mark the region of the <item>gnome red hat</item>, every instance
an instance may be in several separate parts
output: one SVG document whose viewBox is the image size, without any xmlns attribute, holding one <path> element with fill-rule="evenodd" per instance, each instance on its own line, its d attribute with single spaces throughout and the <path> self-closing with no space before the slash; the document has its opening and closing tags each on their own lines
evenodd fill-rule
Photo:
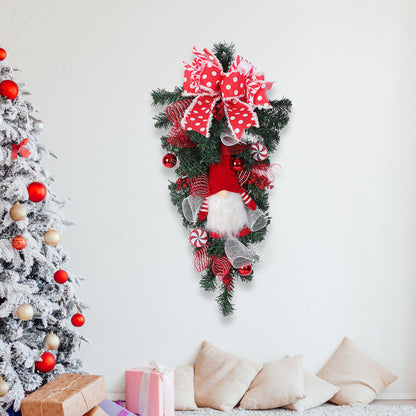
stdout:
<svg viewBox="0 0 416 416">
<path fill-rule="evenodd" d="M 231 156 L 223 153 L 220 162 L 215 164 L 212 164 L 209 170 L 209 195 L 214 195 L 220 191 L 224 190 L 241 194 L 245 190 L 240 186 L 236 172 L 233 171 L 230 166 Z"/>
</svg>

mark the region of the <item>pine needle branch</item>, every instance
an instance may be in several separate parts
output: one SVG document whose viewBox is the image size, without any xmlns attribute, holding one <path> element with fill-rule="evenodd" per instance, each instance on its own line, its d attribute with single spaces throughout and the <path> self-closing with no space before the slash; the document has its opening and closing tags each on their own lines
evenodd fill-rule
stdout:
<svg viewBox="0 0 416 416">
<path fill-rule="evenodd" d="M 176 87 L 175 87 L 174 91 L 168 91 L 165 89 L 160 89 L 160 88 L 152 91 L 151 95 L 153 100 L 153 105 L 168 105 L 181 100 L 185 98 L 183 97 L 182 96 L 182 88 Z"/>
<path fill-rule="evenodd" d="M 221 284 L 221 291 L 219 295 L 217 296 L 216 300 L 219 306 L 221 312 L 224 317 L 232 314 L 234 310 L 234 306 L 231 302 L 232 298 L 232 290 L 228 290 L 225 284 Z"/>
<path fill-rule="evenodd" d="M 168 128 L 172 126 L 172 122 L 168 119 L 167 115 L 163 112 L 162 112 L 152 118 L 155 120 L 154 126 L 159 129 L 164 129 Z"/>
<path fill-rule="evenodd" d="M 213 49 L 215 57 L 216 56 L 220 62 L 222 66 L 224 71 L 227 72 L 229 69 L 234 59 L 235 53 L 235 45 L 232 43 L 221 42 L 219 43 L 214 44 Z"/>
</svg>

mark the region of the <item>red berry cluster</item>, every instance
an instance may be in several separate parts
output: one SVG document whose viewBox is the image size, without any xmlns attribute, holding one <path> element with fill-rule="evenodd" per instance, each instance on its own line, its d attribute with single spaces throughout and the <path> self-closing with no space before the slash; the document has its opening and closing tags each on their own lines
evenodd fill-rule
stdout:
<svg viewBox="0 0 416 416">
<path fill-rule="evenodd" d="M 213 115 L 216 120 L 220 120 L 225 116 L 224 105 L 223 101 L 219 101 L 215 106 L 212 111 Z"/>
<path fill-rule="evenodd" d="M 187 189 L 190 188 L 190 179 L 187 177 L 183 177 L 185 178 L 179 178 L 176 182 L 177 185 L 176 190 L 179 191 L 183 189 Z"/>
<path fill-rule="evenodd" d="M 265 176 L 252 172 L 248 180 L 248 184 L 254 184 L 260 189 L 273 189 L 273 185 L 271 180 L 270 180 Z"/>
<path fill-rule="evenodd" d="M 222 281 L 226 287 L 228 291 L 231 291 L 233 288 L 233 278 L 229 275 L 222 277 Z"/>
</svg>

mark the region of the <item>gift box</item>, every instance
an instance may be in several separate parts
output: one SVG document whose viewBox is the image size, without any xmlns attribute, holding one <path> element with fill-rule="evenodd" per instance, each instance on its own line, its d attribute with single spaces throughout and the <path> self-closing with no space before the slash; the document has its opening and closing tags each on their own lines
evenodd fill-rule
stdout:
<svg viewBox="0 0 416 416">
<path fill-rule="evenodd" d="M 144 416 L 174 416 L 174 380 L 173 371 L 169 369 L 165 369 L 156 363 L 152 363 L 152 367 L 141 367 L 126 371 L 126 407 L 130 412 Z"/>
<path fill-rule="evenodd" d="M 106 415 L 111 416 L 135 416 L 135 415 L 117 403 L 114 402 L 110 400 L 107 399 L 97 405 L 104 411 Z"/>
<path fill-rule="evenodd" d="M 107 416 L 106 412 L 102 409 L 100 407 L 96 406 L 84 415 L 85 416 Z"/>
<path fill-rule="evenodd" d="M 104 379 L 102 376 L 90 375 L 68 374 L 62 374 L 23 399 L 21 406 L 21 411 L 23 416 L 82 416 L 94 408 L 95 406 L 106 398 Z"/>
</svg>

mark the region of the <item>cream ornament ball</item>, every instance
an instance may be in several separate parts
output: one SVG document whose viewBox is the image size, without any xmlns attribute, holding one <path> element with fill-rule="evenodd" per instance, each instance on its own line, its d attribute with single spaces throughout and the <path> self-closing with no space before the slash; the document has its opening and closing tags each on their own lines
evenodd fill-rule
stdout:
<svg viewBox="0 0 416 416">
<path fill-rule="evenodd" d="M 26 218 L 27 212 L 26 213 L 26 208 L 18 202 L 16 202 L 10 209 L 9 213 L 11 218 L 15 221 L 20 221 Z"/>
<path fill-rule="evenodd" d="M 58 336 L 52 333 L 45 335 L 45 337 L 43 343 L 44 347 L 48 350 L 57 350 L 60 344 L 60 340 Z"/>
<path fill-rule="evenodd" d="M 34 310 L 31 304 L 21 304 L 17 309 L 16 313 L 19 319 L 23 321 L 28 321 L 32 319 L 34 315 Z"/>
<path fill-rule="evenodd" d="M 9 391 L 10 388 L 8 383 L 2 379 L 0 377 L 0 397 L 4 397 Z"/>
<path fill-rule="evenodd" d="M 58 231 L 50 229 L 44 235 L 44 240 L 46 244 L 52 246 L 56 246 L 60 241 L 61 237 Z"/>
</svg>

